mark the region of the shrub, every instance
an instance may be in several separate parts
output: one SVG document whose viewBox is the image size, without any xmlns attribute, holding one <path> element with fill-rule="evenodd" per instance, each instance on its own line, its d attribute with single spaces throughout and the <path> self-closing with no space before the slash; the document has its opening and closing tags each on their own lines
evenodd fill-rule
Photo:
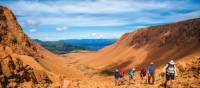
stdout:
<svg viewBox="0 0 200 88">
<path fill-rule="evenodd" d="M 108 76 L 111 76 L 115 73 L 111 70 L 107 69 L 103 70 L 100 72 L 100 74 Z"/>
<path fill-rule="evenodd" d="M 12 41 L 15 45 L 18 41 L 16 36 L 14 35 L 13 34 Z"/>
<path fill-rule="evenodd" d="M 0 43 L 3 39 L 3 37 L 1 33 L 0 36 Z"/>
</svg>

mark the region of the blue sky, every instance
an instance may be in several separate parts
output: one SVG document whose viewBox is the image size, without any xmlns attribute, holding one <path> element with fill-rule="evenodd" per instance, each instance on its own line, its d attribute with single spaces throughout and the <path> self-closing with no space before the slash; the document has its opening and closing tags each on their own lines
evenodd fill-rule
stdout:
<svg viewBox="0 0 200 88">
<path fill-rule="evenodd" d="M 34 39 L 47 40 L 54 41 L 52 40 L 73 39 L 81 39 L 108 38 L 118 38 L 125 33 L 128 32 L 134 31 L 139 28 L 157 25 L 175 22 L 195 18 L 200 18 L 200 0 L 50 0 L 5 0 L 0 0 L 0 4 L 9 8 L 13 11 L 16 16 L 18 21 L 24 30 L 27 35 Z"/>
</svg>

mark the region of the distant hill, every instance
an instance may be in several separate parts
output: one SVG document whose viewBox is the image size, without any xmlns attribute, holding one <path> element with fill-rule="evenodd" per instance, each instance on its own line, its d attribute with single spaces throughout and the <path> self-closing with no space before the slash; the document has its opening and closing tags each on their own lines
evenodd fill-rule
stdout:
<svg viewBox="0 0 200 88">
<path fill-rule="evenodd" d="M 115 43 L 116 39 L 72 39 L 68 40 L 52 41 L 42 41 L 37 39 L 33 40 L 38 43 L 42 46 L 49 50 L 50 51 L 57 54 L 62 54 L 67 53 L 73 51 L 81 50 L 96 51 L 105 47 L 106 46 L 110 45 L 114 43 Z"/>
<path fill-rule="evenodd" d="M 60 40 L 68 44 L 76 45 L 86 47 L 92 50 L 96 50 L 94 51 L 104 48 L 106 46 L 110 45 L 116 42 L 117 39 L 72 39 L 68 40 Z"/>
</svg>

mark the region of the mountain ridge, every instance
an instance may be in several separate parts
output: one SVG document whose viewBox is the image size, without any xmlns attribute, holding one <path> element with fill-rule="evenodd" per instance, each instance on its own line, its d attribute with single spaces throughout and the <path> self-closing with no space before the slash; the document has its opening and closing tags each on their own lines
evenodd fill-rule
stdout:
<svg viewBox="0 0 200 88">
<path fill-rule="evenodd" d="M 181 59 L 179 58 L 189 55 L 191 51 L 192 52 L 198 49 L 200 44 L 200 18 L 195 18 L 197 19 L 193 19 L 175 23 L 173 24 L 169 24 L 144 28 L 142 28 L 136 31 L 132 32 L 126 33 L 114 44 L 104 48 L 98 52 L 92 55 L 95 59 L 86 60 L 82 62 L 85 63 L 89 64 L 93 67 L 102 68 L 109 68 L 113 69 L 117 68 L 121 68 L 121 66 L 126 66 L 124 67 L 131 68 L 132 66 L 136 67 L 145 66 L 152 61 L 158 64 L 155 66 L 159 66 L 164 64 L 171 59 L 176 60 L 174 61 Z"/>
</svg>

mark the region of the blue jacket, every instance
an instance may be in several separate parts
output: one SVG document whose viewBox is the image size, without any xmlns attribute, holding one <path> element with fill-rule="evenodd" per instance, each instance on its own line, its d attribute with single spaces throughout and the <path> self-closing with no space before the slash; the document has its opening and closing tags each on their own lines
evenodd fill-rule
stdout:
<svg viewBox="0 0 200 88">
<path fill-rule="evenodd" d="M 154 66 L 150 66 L 149 64 L 148 69 L 149 72 L 151 76 L 152 75 L 155 73 L 155 69 Z"/>
<path fill-rule="evenodd" d="M 120 73 L 116 71 L 114 72 L 114 76 L 117 80 L 120 76 Z"/>
</svg>

